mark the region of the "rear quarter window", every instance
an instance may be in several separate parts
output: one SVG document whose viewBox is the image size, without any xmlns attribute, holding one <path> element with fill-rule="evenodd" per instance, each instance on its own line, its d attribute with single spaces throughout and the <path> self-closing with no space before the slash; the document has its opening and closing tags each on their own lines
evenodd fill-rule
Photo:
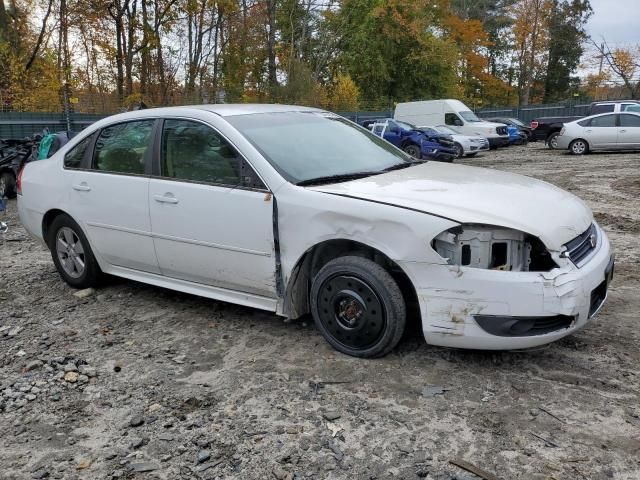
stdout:
<svg viewBox="0 0 640 480">
<path fill-rule="evenodd" d="M 71 169 L 78 169 L 82 167 L 82 163 L 88 148 L 91 142 L 93 135 L 91 135 L 80 141 L 77 145 L 76 145 L 70 149 L 67 153 L 64 158 L 64 168 Z"/>
</svg>

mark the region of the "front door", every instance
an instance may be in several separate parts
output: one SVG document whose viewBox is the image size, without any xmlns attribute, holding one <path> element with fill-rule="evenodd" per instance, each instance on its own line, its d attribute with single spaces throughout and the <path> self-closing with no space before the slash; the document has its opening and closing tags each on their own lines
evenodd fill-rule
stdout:
<svg viewBox="0 0 640 480">
<path fill-rule="evenodd" d="M 618 141 L 618 146 L 622 149 L 633 149 L 640 148 L 640 115 L 628 114 L 619 114 Z"/>
<path fill-rule="evenodd" d="M 73 171 L 70 193 L 71 215 L 80 223 L 97 253 L 107 262 L 113 265 L 154 273 L 160 273 L 151 236 L 148 197 L 149 182 L 147 157 L 155 119 L 148 119 L 112 125 L 101 130 L 95 143 L 95 147 L 86 169 Z"/>
<path fill-rule="evenodd" d="M 151 179 L 149 191 L 150 214 L 155 247 L 162 274 L 169 277 L 271 297 L 276 297 L 273 225 L 273 198 L 257 175 L 231 144 L 209 125 L 187 119 L 166 119 L 163 124 L 159 151 L 160 175 Z"/>
</svg>

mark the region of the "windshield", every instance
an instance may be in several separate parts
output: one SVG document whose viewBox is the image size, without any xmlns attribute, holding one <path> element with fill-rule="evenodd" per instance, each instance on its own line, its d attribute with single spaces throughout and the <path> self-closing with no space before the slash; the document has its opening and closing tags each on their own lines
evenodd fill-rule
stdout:
<svg viewBox="0 0 640 480">
<path fill-rule="evenodd" d="M 417 128 L 416 126 L 407 122 L 400 121 L 394 120 L 394 124 L 395 122 L 403 131 L 407 131 L 416 130 Z"/>
<path fill-rule="evenodd" d="M 383 139 L 337 115 L 324 112 L 278 112 L 230 116 L 224 118 L 253 144 L 274 167 L 290 182 L 298 183 L 320 178 L 365 173 L 372 175 L 399 166 L 412 164 L 412 159 Z"/>
<path fill-rule="evenodd" d="M 458 113 L 468 122 L 481 122 L 481 120 L 471 111 L 462 111 Z"/>
<path fill-rule="evenodd" d="M 513 124 L 518 126 L 525 127 L 525 124 L 518 119 L 516 118 L 511 118 L 507 119 L 510 120 Z"/>
</svg>

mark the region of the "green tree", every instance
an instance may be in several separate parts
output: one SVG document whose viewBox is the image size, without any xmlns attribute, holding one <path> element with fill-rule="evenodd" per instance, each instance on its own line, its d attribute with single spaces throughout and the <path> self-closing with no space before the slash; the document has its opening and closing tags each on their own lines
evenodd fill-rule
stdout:
<svg viewBox="0 0 640 480">
<path fill-rule="evenodd" d="M 553 102 L 567 98 L 570 88 L 580 82 L 577 78 L 573 77 L 584 51 L 584 43 L 587 38 L 585 26 L 593 12 L 589 0 L 555 0 L 548 21 L 549 41 L 548 60 L 544 88 L 543 102 Z"/>
</svg>

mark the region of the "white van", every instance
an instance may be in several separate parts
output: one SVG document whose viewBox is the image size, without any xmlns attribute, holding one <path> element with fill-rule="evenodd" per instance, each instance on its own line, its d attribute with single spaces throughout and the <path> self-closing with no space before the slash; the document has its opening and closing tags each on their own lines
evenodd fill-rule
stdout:
<svg viewBox="0 0 640 480">
<path fill-rule="evenodd" d="M 456 130 L 465 135 L 479 135 L 487 138 L 491 147 L 495 148 L 508 145 L 509 139 L 506 125 L 481 120 L 462 102 L 452 99 L 443 99 L 400 103 L 396 105 L 394 119 L 410 123 L 419 127 L 423 126 L 446 125 L 456 127 Z"/>
</svg>

